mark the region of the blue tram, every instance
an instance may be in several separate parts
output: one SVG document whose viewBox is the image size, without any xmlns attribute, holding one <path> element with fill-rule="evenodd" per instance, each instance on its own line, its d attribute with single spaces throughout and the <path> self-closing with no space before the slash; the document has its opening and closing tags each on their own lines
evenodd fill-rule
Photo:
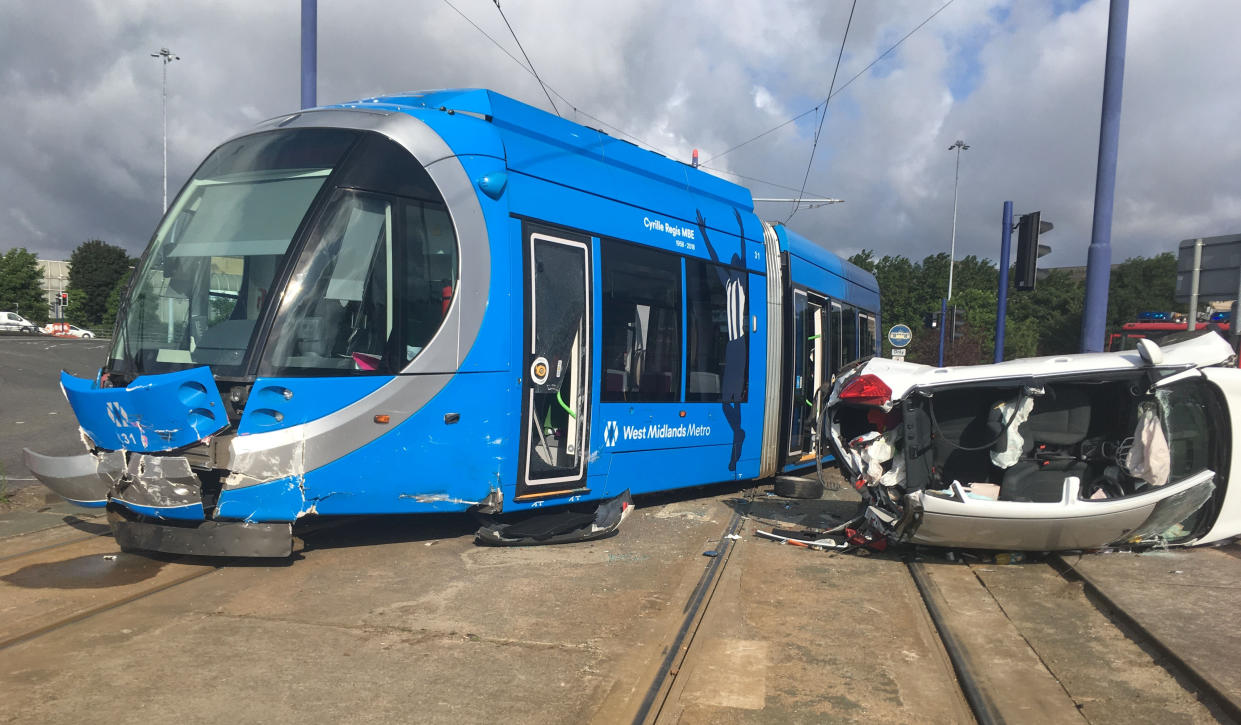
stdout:
<svg viewBox="0 0 1241 725">
<path fill-rule="evenodd" d="M 879 295 L 873 276 L 784 227 L 759 221 L 748 189 L 487 90 L 447 90 L 378 98 L 281 116 L 228 141 L 211 153 L 176 197 L 143 255 L 118 320 L 110 356 L 94 381 L 62 374 L 62 387 L 78 418 L 87 452 L 67 459 L 26 451 L 27 465 L 48 487 L 77 504 L 107 507 L 115 535 L 126 548 L 221 555 L 280 556 L 291 552 L 291 524 L 303 516 L 465 511 L 510 512 L 718 482 L 759 478 L 815 462 L 820 392 L 840 365 L 878 351 Z"/>
</svg>

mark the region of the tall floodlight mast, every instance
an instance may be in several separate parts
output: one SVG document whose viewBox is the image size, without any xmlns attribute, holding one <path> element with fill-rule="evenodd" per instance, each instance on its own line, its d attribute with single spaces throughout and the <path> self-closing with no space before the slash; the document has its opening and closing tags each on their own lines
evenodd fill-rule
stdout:
<svg viewBox="0 0 1241 725">
<path fill-rule="evenodd" d="M 956 159 L 954 181 L 954 204 L 950 251 L 949 279 L 946 298 L 950 301 L 952 296 L 953 278 L 953 268 L 955 257 L 955 239 L 957 227 L 958 194 L 959 180 L 960 152 L 971 147 L 958 138 L 949 150 L 956 150 Z"/>
<path fill-rule="evenodd" d="M 175 55 L 167 48 L 161 48 L 158 53 L 152 53 L 150 56 L 161 60 L 163 73 L 162 86 L 163 128 L 162 132 L 163 140 L 163 211 L 167 211 L 167 65 L 175 60 L 180 60 L 179 56 Z"/>
</svg>

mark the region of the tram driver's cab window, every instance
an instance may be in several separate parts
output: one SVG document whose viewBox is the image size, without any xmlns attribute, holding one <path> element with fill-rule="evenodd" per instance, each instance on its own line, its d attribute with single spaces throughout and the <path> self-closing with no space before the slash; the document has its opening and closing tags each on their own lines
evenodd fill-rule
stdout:
<svg viewBox="0 0 1241 725">
<path fill-rule="evenodd" d="M 420 353 L 443 324 L 455 287 L 457 275 L 456 243 L 446 211 L 429 204 L 404 200 L 394 206 L 391 199 L 343 190 L 329 210 L 290 285 L 280 334 L 273 336 L 270 374 L 297 375 L 316 371 L 329 374 L 397 373 Z"/>
<path fill-rule="evenodd" d="M 275 364 L 291 370 L 374 371 L 384 367 L 385 347 L 393 330 L 392 207 L 388 200 L 351 192 L 339 193 L 305 256 L 306 263 L 295 272 L 287 294 L 291 299 L 284 334 L 273 340 Z"/>
<path fill-rule="evenodd" d="M 681 269 L 680 260 L 676 255 L 604 239 L 602 246 L 602 315 L 603 363 L 602 400 L 609 401 L 651 402 L 681 400 Z"/>
<path fill-rule="evenodd" d="M 260 375 L 312 375 L 397 374 L 421 354 L 443 326 L 456 291 L 459 270 L 456 235 L 445 203 L 424 169 L 404 149 L 378 135 L 365 137 L 342 169 L 335 193 L 312 231 L 294 269 L 277 316 Z"/>
</svg>

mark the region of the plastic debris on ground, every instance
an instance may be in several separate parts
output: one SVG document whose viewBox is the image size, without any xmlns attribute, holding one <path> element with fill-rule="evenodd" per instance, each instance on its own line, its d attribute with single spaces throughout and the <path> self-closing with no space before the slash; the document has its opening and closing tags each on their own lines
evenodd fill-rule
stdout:
<svg viewBox="0 0 1241 725">
<path fill-rule="evenodd" d="M 770 532 L 759 530 L 755 532 L 760 537 L 790 545 L 819 550 L 844 550 L 849 548 L 849 542 L 834 538 L 823 537 L 820 532 L 810 531 L 796 531 L 776 529 Z"/>
<path fill-rule="evenodd" d="M 508 522 L 481 516 L 485 523 L 475 534 L 475 544 L 491 546 L 530 546 L 591 541 L 613 535 L 634 507 L 629 492 L 625 492 L 619 496 L 604 501 L 566 509 L 550 513 L 524 514 L 518 521 Z"/>
</svg>

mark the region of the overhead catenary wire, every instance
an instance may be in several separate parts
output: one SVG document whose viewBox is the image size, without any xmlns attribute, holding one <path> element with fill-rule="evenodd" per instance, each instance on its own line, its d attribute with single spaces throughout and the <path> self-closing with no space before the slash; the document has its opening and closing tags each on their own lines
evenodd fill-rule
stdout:
<svg viewBox="0 0 1241 725">
<path fill-rule="evenodd" d="M 540 78 L 539 82 L 547 93 L 548 91 L 567 105 L 576 113 L 586 117 L 621 136 L 631 139 L 638 144 L 665 156 L 672 156 L 659 148 L 639 137 L 604 121 L 584 111 L 549 84 L 543 83 Z M 489 34 L 449 0 L 442 0 L 445 4 L 460 16 L 526 72 L 532 76 L 538 78 L 532 69 L 515 56 L 502 44 Z"/>
<path fill-rule="evenodd" d="M 603 120 L 581 109 L 551 85 L 541 82 L 545 89 L 572 109 L 574 113 L 582 115 L 619 136 L 630 139 L 639 145 L 669 158 L 674 158 L 673 154 L 669 153 L 640 137 Z M 442 1 L 521 68 L 535 78 L 534 71 L 514 55 L 498 41 L 449 0 Z M 768 180 L 741 174 L 723 168 L 701 165 L 701 169 L 790 191 L 797 191 L 797 187 L 793 187 Z"/>
<path fill-rule="evenodd" d="M 743 180 L 755 182 L 790 191 L 798 191 L 798 188 L 759 178 L 745 175 L 729 170 L 723 168 L 700 165 L 700 169 L 711 171 Z M 821 197 L 825 197 L 828 195 L 820 194 L 815 194 L 815 196 Z"/>
<path fill-rule="evenodd" d="M 511 25 L 507 19 L 500 5 L 499 0 L 493 0 L 495 5 L 523 56 L 530 71 L 539 83 L 557 116 L 561 115 L 545 84 L 539 76 L 530 59 Z"/>
<path fill-rule="evenodd" d="M 781 123 L 731 147 L 723 152 L 707 159 L 704 163 L 709 163 L 764 137 L 808 115 L 817 111 L 830 100 L 832 96 L 837 95 L 843 91 L 880 61 L 895 50 L 918 31 L 954 2 L 954 0 L 948 0 L 944 4 L 911 30 L 904 36 L 878 56 L 860 71 L 843 84 L 819 104 Z"/>
<path fill-rule="evenodd" d="M 828 95 L 823 104 L 823 111 L 820 117 L 819 124 L 814 135 L 812 145 L 803 179 L 796 202 L 785 220 L 786 225 L 801 207 L 801 201 L 812 167 L 815 154 L 825 120 L 827 116 L 831 98 L 833 94 L 836 80 L 842 59 L 852 21 L 856 8 L 857 0 L 853 0 L 850 12 L 843 35 L 837 59 L 829 86 Z"/>
<path fill-rule="evenodd" d="M 676 156 L 636 135 L 635 135 L 583 110 L 549 84 L 545 83 L 533 70 L 514 55 L 498 41 L 449 0 L 442 1 L 526 72 L 536 79 L 545 92 L 555 96 L 572 109 L 574 113 L 582 115 L 617 135 L 631 140 L 639 145 L 669 158 Z M 764 184 L 791 191 L 797 191 L 797 188 L 757 177 L 749 176 L 707 164 L 784 127 L 820 109 L 822 103 L 797 115 L 706 160 L 699 168 L 741 179 Z M 839 94 L 895 49 L 955 1 L 948 1 L 911 30 L 835 91 L 832 96 Z"/>
</svg>

